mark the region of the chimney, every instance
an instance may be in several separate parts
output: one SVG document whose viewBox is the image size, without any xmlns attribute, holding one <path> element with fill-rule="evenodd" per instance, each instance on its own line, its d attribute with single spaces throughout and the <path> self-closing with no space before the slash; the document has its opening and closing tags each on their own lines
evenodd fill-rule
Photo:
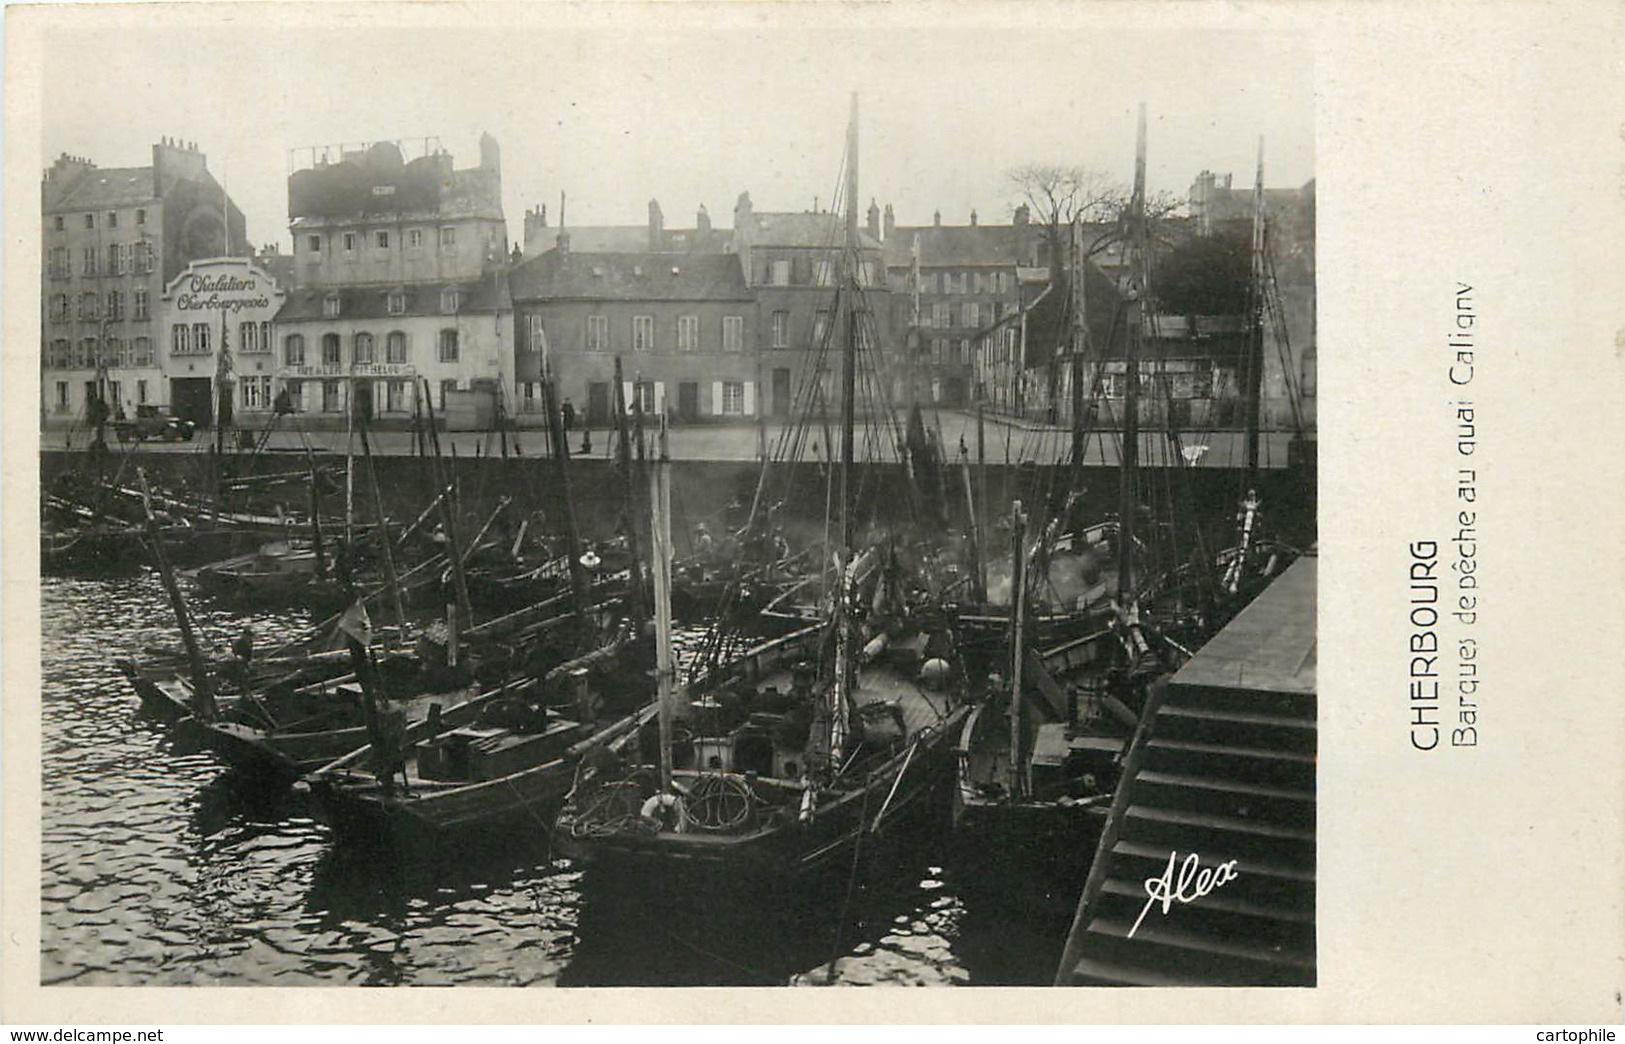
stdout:
<svg viewBox="0 0 1625 1044">
<path fill-rule="evenodd" d="M 698 208 L 696 215 L 696 227 L 697 231 L 703 234 L 712 232 L 712 227 L 707 208 L 703 203 Z"/>
<path fill-rule="evenodd" d="M 881 237 L 880 211 L 873 197 L 867 212 L 867 231 L 870 237 L 878 241 Z"/>
<path fill-rule="evenodd" d="M 753 250 L 755 227 L 755 221 L 752 202 L 748 192 L 742 192 L 736 202 L 733 227 L 735 251 L 739 256 L 744 277 L 747 285 L 754 285 L 753 272 Z"/>
<path fill-rule="evenodd" d="M 488 132 L 482 132 L 480 139 L 480 165 L 483 170 L 500 172 L 500 147 L 497 139 Z"/>
<path fill-rule="evenodd" d="M 884 229 L 885 237 L 888 241 L 895 232 L 896 225 L 894 212 L 892 206 L 889 202 L 884 209 Z"/>
<path fill-rule="evenodd" d="M 1027 226 L 1030 222 L 1030 209 L 1027 203 L 1023 203 L 1014 209 L 1013 224 L 1017 226 Z"/>
<path fill-rule="evenodd" d="M 970 213 L 970 225 L 975 228 L 978 224 L 978 216 L 977 211 L 973 208 Z"/>
<path fill-rule="evenodd" d="M 568 231 L 561 228 L 556 239 L 556 247 L 560 261 L 564 262 L 568 261 L 570 254 L 570 235 Z"/>
<path fill-rule="evenodd" d="M 546 205 L 541 205 L 525 211 L 523 222 L 523 237 L 524 249 L 531 253 L 544 252 L 543 237 L 547 228 Z"/>
<path fill-rule="evenodd" d="M 648 206 L 648 249 L 652 252 L 660 251 L 663 247 L 664 232 L 663 213 L 657 199 L 650 199 Z"/>
<path fill-rule="evenodd" d="M 940 228 L 941 226 L 941 214 L 940 209 L 933 212 L 933 227 Z"/>
</svg>

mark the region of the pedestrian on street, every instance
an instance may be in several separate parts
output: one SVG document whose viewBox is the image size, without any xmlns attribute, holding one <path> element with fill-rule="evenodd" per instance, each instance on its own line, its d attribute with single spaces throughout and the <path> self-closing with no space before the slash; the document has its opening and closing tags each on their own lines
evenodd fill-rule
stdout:
<svg viewBox="0 0 1625 1044">
<path fill-rule="evenodd" d="M 576 414 L 573 404 L 570 399 L 566 398 L 561 408 L 563 427 L 567 433 L 573 430 Z"/>
</svg>

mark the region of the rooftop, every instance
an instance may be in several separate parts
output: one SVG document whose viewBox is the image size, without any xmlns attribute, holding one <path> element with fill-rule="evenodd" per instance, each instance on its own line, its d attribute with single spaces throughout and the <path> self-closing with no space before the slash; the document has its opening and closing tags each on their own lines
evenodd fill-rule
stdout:
<svg viewBox="0 0 1625 1044">
<path fill-rule="evenodd" d="M 571 249 L 566 253 L 553 249 L 517 266 L 511 273 L 511 294 L 518 300 L 552 299 L 654 301 L 747 300 L 751 297 L 736 254 L 684 254 L 640 252 L 580 252 L 574 249 L 576 231 L 570 230 Z"/>
</svg>

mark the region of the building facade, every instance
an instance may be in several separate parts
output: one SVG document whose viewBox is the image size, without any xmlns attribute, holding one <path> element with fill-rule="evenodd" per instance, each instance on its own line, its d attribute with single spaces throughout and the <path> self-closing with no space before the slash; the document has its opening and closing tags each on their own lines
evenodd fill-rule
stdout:
<svg viewBox="0 0 1625 1044">
<path fill-rule="evenodd" d="M 45 172 L 42 185 L 42 421 L 49 426 L 67 426 L 87 420 L 87 404 L 104 397 L 111 418 L 132 414 L 139 404 L 171 405 L 164 367 L 165 317 L 160 306 L 165 287 L 195 260 L 249 254 L 244 217 L 207 169 L 206 156 L 193 144 L 164 139 L 151 147 L 151 166 L 103 169 L 86 158 L 62 155 Z M 207 400 L 187 406 L 186 418 L 207 425 L 213 415 Z"/>
<path fill-rule="evenodd" d="M 377 421 L 405 423 L 428 408 L 452 414 L 452 425 L 471 426 L 460 414 L 471 408 L 484 420 L 494 408 L 512 409 L 514 351 L 512 312 L 507 279 L 507 240 L 501 202 L 500 151 L 494 137 L 483 135 L 479 166 L 459 170 L 434 138 L 407 146 L 393 142 L 308 149 L 309 161 L 289 177 L 289 209 L 296 283 L 276 318 L 275 384 L 288 407 L 310 426 L 345 423 L 351 409 Z M 423 381 L 430 384 L 432 403 L 420 401 Z"/>
<path fill-rule="evenodd" d="M 217 423 L 254 425 L 270 413 L 274 399 L 274 350 L 273 319 L 281 307 L 286 293 L 254 259 L 229 257 L 194 261 L 167 283 L 162 296 L 158 362 L 170 406 L 178 416 L 194 417 L 213 414 Z"/>
<path fill-rule="evenodd" d="M 1028 221 L 1028 207 L 1018 207 L 1010 225 L 981 225 L 974 210 L 967 225 L 945 226 L 938 211 L 930 226 L 896 226 L 890 204 L 886 205 L 883 230 L 887 277 L 892 290 L 892 322 L 905 363 L 893 396 L 958 408 L 1009 390 L 1011 362 L 1018 356 L 1019 326 L 996 324 L 1017 314 L 1022 304 L 1020 270 L 1036 265 L 1041 237 Z M 880 223 L 880 213 L 871 205 L 868 222 L 872 234 Z M 989 367 L 998 366 L 998 387 L 990 387 L 993 377 Z"/>
<path fill-rule="evenodd" d="M 754 418 L 760 403 L 755 303 L 736 255 L 715 253 L 578 253 L 572 248 L 573 232 L 562 232 L 554 248 L 515 267 L 509 282 L 516 318 L 518 415 L 524 423 L 545 424 L 540 382 L 549 376 L 556 380 L 561 404 L 568 400 L 581 424 L 606 427 L 613 418 L 615 361 L 621 359 L 623 403 L 685 423 Z"/>
</svg>

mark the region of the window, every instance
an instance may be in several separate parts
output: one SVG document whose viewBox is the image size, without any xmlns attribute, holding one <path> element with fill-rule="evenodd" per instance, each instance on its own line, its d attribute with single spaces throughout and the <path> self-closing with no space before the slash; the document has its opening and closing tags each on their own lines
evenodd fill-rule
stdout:
<svg viewBox="0 0 1625 1044">
<path fill-rule="evenodd" d="M 144 288 L 137 288 L 132 293 L 132 303 L 133 319 L 138 320 L 149 320 L 149 297 L 148 290 Z"/>
<path fill-rule="evenodd" d="M 375 362 L 374 353 L 374 336 L 368 332 L 355 333 L 353 349 L 353 363 L 357 365 L 370 365 Z"/>
<path fill-rule="evenodd" d="M 634 352 L 648 352 L 652 350 L 654 342 L 653 320 L 652 316 L 634 316 L 632 324 L 632 347 Z"/>
<path fill-rule="evenodd" d="M 289 404 L 294 412 L 301 412 L 305 409 L 303 395 L 304 382 L 297 380 L 288 380 L 283 382 L 283 390 L 287 393 Z"/>
<path fill-rule="evenodd" d="M 981 322 L 980 304 L 976 302 L 966 302 L 963 307 L 962 325 L 968 327 L 978 327 Z"/>
<path fill-rule="evenodd" d="M 78 315 L 79 321 L 97 321 L 100 317 L 100 303 L 98 294 L 92 291 L 85 291 L 80 294 Z"/>
<path fill-rule="evenodd" d="M 820 309 L 815 313 L 813 329 L 813 343 L 815 347 L 822 344 L 828 335 L 831 319 L 831 312 L 827 309 Z"/>
<path fill-rule="evenodd" d="M 268 353 L 273 350 L 273 346 L 271 330 L 271 322 L 268 320 L 260 322 L 259 339 L 260 350 Z"/>
<path fill-rule="evenodd" d="M 933 302 L 932 309 L 932 326 L 939 328 L 948 328 L 951 324 L 950 317 L 951 305 L 947 302 Z"/>
<path fill-rule="evenodd" d="M 677 325 L 677 346 L 680 351 L 693 351 L 698 348 L 699 334 L 699 317 L 692 315 L 678 316 Z"/>
<path fill-rule="evenodd" d="M 407 411 L 409 407 L 407 398 L 408 382 L 401 380 L 391 380 L 386 383 L 386 396 L 385 411 L 398 413 Z"/>
<path fill-rule="evenodd" d="M 454 288 L 447 288 L 442 291 L 440 307 L 442 314 L 455 314 L 460 306 L 461 300 L 460 292 Z"/>
<path fill-rule="evenodd" d="M 65 322 L 69 316 L 69 297 L 65 292 L 51 295 L 49 312 L 52 322 Z"/>
<path fill-rule="evenodd" d="M 257 323 L 251 322 L 241 322 L 239 326 L 238 351 L 244 353 L 252 353 L 258 351 Z"/>
<path fill-rule="evenodd" d="M 144 379 L 137 380 L 137 405 L 143 405 L 148 403 L 148 381 Z"/>
<path fill-rule="evenodd" d="M 156 365 L 151 339 L 145 335 L 134 338 L 133 345 L 133 362 L 136 367 L 151 367 Z"/>
<path fill-rule="evenodd" d="M 388 251 L 390 244 L 390 236 L 388 230 L 380 230 L 375 233 L 375 247 L 377 250 Z"/>
<path fill-rule="evenodd" d="M 136 244 L 136 271 L 145 274 L 149 274 L 153 271 L 154 263 L 152 244 L 144 240 Z"/>
<path fill-rule="evenodd" d="M 744 383 L 739 381 L 721 381 L 722 393 L 721 411 L 723 415 L 735 416 L 742 415 L 744 411 Z"/>
<path fill-rule="evenodd" d="M 321 344 L 322 350 L 322 366 L 338 366 L 342 364 L 342 353 L 340 336 L 336 333 L 328 333 L 323 335 Z"/>
<path fill-rule="evenodd" d="M 66 338 L 58 338 L 50 342 L 46 363 L 48 368 L 57 369 L 66 369 L 71 365 L 72 359 L 71 344 Z"/>
<path fill-rule="evenodd" d="M 790 315 L 788 311 L 779 310 L 772 313 L 771 342 L 773 348 L 789 348 L 789 325 Z"/>
<path fill-rule="evenodd" d="M 122 244 L 109 244 L 107 250 L 107 270 L 110 275 L 121 275 L 127 273 L 127 256 L 125 248 Z"/>
<path fill-rule="evenodd" d="M 406 334 L 401 331 L 393 331 L 386 335 L 386 362 L 393 364 L 403 364 L 407 362 L 407 343 Z"/>
<path fill-rule="evenodd" d="M 263 410 L 271 407 L 271 378 L 267 376 L 247 376 L 239 378 L 240 398 L 241 407 L 246 410 Z"/>
<path fill-rule="evenodd" d="M 71 276 L 71 266 L 67 247 L 55 247 L 50 250 L 48 255 L 47 270 L 49 276 L 54 279 L 64 279 Z"/>
<path fill-rule="evenodd" d="M 210 325 L 206 323 L 195 323 L 193 327 L 193 350 L 199 354 L 206 354 L 211 350 L 210 341 Z"/>
<path fill-rule="evenodd" d="M 871 286 L 876 284 L 875 267 L 874 262 L 865 260 L 858 266 L 858 276 L 859 284 L 863 286 Z"/>
<path fill-rule="evenodd" d="M 606 351 L 608 347 L 608 338 L 607 317 L 600 315 L 592 315 L 587 317 L 586 336 L 586 350 L 596 352 Z"/>
<path fill-rule="evenodd" d="M 814 265 L 814 281 L 816 285 L 823 286 L 834 285 L 834 262 L 829 260 L 817 260 Z"/>
<path fill-rule="evenodd" d="M 456 229 L 453 225 L 440 228 L 439 237 L 439 244 L 443 253 L 456 254 Z"/>
<path fill-rule="evenodd" d="M 962 339 L 956 342 L 958 362 L 962 365 L 968 366 L 972 363 L 973 347 L 973 342 L 968 339 Z"/>
<path fill-rule="evenodd" d="M 83 247 L 82 252 L 82 265 L 81 272 L 83 276 L 96 276 L 98 271 L 98 253 L 95 247 Z"/>
<path fill-rule="evenodd" d="M 94 368 L 96 364 L 97 348 L 97 338 L 90 337 L 81 339 L 76 344 L 73 360 L 74 368 L 79 369 L 87 369 Z"/>
<path fill-rule="evenodd" d="M 83 217 L 84 229 L 95 229 L 95 215 L 91 213 L 86 213 Z"/>
<path fill-rule="evenodd" d="M 107 295 L 107 319 L 118 321 L 123 319 L 124 307 L 123 295 L 117 290 L 110 290 Z"/>
<path fill-rule="evenodd" d="M 532 314 L 527 317 L 528 330 L 527 347 L 531 353 L 544 354 L 547 348 L 546 337 L 542 316 Z"/>
<path fill-rule="evenodd" d="M 771 284 L 777 286 L 786 286 L 790 285 L 791 262 L 787 259 L 773 260 L 771 266 Z"/>
<path fill-rule="evenodd" d="M 68 413 L 70 409 L 69 396 L 69 386 L 67 381 L 56 381 L 55 389 L 54 412 L 59 413 Z"/>
<path fill-rule="evenodd" d="M 118 215 L 116 211 L 110 211 L 107 215 L 107 228 L 118 228 Z"/>
<path fill-rule="evenodd" d="M 135 216 L 135 224 L 138 226 L 143 226 L 146 224 L 147 214 L 145 208 L 136 209 Z"/>
<path fill-rule="evenodd" d="M 311 254 L 319 255 L 321 253 L 322 237 L 318 234 L 311 234 L 307 236 L 307 251 Z"/>
<path fill-rule="evenodd" d="M 336 380 L 327 380 L 321 382 L 322 393 L 321 398 L 321 407 L 323 412 L 339 412 L 341 400 L 340 382 Z"/>
<path fill-rule="evenodd" d="M 979 294 L 984 293 L 984 282 L 985 274 L 979 271 L 972 273 L 972 292 Z"/>
<path fill-rule="evenodd" d="M 455 379 L 445 379 L 440 382 L 440 406 L 443 411 L 447 406 L 449 394 L 454 393 L 458 391 L 458 381 Z"/>
<path fill-rule="evenodd" d="M 736 353 L 742 351 L 743 341 L 743 321 L 741 316 L 724 316 L 723 321 L 723 351 Z"/>
<path fill-rule="evenodd" d="M 56 216 L 54 219 L 54 227 L 55 231 L 65 231 L 65 219 L 61 216 Z"/>
<path fill-rule="evenodd" d="M 324 298 L 323 307 L 323 313 L 326 318 L 334 318 L 339 317 L 341 310 L 341 299 L 339 295 L 335 293 L 330 293 Z"/>
<path fill-rule="evenodd" d="M 303 367 L 305 363 L 305 340 L 302 334 L 290 334 L 285 338 L 284 347 L 284 365 L 292 367 Z"/>
<path fill-rule="evenodd" d="M 353 232 L 346 232 L 342 234 L 342 248 L 346 259 L 353 260 L 357 246 L 358 238 L 357 234 Z"/>
<path fill-rule="evenodd" d="M 1316 393 L 1316 352 L 1312 346 L 1304 350 L 1300 358 L 1299 373 L 1299 392 L 1302 397 L 1313 397 Z"/>
<path fill-rule="evenodd" d="M 387 308 L 388 314 L 395 315 L 405 314 L 406 308 L 406 294 L 401 291 L 393 291 L 388 294 L 387 301 Z"/>
<path fill-rule="evenodd" d="M 422 229 L 411 229 L 406 232 L 406 248 L 408 253 L 413 254 L 417 254 L 421 252 L 423 237 Z"/>
<path fill-rule="evenodd" d="M 991 277 L 992 283 L 992 292 L 996 294 L 1003 294 L 1007 292 L 1007 273 L 1001 271 L 992 273 Z"/>
<path fill-rule="evenodd" d="M 454 329 L 442 329 L 439 334 L 437 358 L 441 363 L 451 363 L 458 362 L 460 354 L 459 349 L 458 331 Z"/>
</svg>

